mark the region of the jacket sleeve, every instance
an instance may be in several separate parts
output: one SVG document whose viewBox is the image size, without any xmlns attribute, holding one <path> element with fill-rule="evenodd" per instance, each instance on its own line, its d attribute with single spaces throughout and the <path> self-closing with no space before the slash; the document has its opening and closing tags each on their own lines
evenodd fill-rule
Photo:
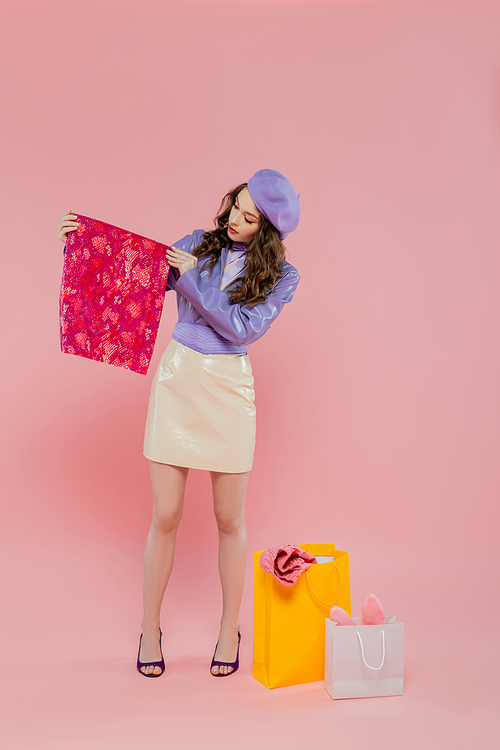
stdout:
<svg viewBox="0 0 500 750">
<path fill-rule="evenodd" d="M 284 304 L 291 301 L 300 278 L 298 273 L 292 265 L 286 264 L 283 275 L 278 281 L 266 300 L 251 307 L 245 304 L 230 304 L 228 293 L 209 283 L 208 276 L 201 276 L 198 268 L 191 269 L 178 278 L 176 288 L 193 306 L 199 313 L 220 335 L 239 346 L 245 346 L 260 338 L 269 328 L 271 324 L 278 316 Z"/>
<path fill-rule="evenodd" d="M 178 279 L 180 274 L 179 269 L 172 267 L 174 266 L 169 266 L 169 270 L 166 287 L 166 291 L 175 290 L 176 288 L 176 283 Z"/>
</svg>

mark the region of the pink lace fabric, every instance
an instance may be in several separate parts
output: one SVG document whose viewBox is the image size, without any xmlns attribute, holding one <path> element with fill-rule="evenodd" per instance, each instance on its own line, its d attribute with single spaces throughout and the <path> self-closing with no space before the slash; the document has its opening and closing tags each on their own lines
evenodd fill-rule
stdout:
<svg viewBox="0 0 500 750">
<path fill-rule="evenodd" d="M 152 355 L 162 312 L 169 269 L 166 253 L 167 246 L 118 227 L 78 214 L 79 228 L 68 234 L 60 295 L 60 342 L 62 351 L 120 367 L 146 375 Z"/>
<path fill-rule="evenodd" d="M 259 562 L 264 571 L 268 572 L 282 584 L 286 586 L 291 586 L 295 584 L 301 573 L 313 564 L 317 562 L 315 557 L 298 546 L 291 544 L 286 544 L 269 548 L 262 553 Z"/>
</svg>

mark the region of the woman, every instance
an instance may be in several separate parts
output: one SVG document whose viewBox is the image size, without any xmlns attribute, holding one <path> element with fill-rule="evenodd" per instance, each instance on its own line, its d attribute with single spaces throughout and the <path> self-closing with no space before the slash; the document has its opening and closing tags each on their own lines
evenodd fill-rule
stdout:
<svg viewBox="0 0 500 750">
<path fill-rule="evenodd" d="M 223 598 L 220 633 L 210 670 L 213 676 L 227 676 L 239 668 L 239 615 L 247 558 L 247 540 L 244 513 L 245 497 L 255 444 L 255 413 L 252 371 L 247 353 L 248 344 L 264 335 L 285 304 L 291 301 L 300 277 L 295 268 L 285 261 L 282 240 L 297 227 L 300 216 L 299 200 L 290 182 L 275 170 L 260 170 L 248 181 L 228 193 L 223 200 L 212 231 L 197 230 L 176 243 L 167 253 L 170 269 L 167 288 L 176 290 L 179 320 L 153 380 L 144 441 L 144 455 L 149 459 L 153 494 L 153 517 L 146 544 L 144 571 L 144 612 L 137 667 L 145 677 L 159 677 L 165 668 L 161 647 L 160 608 L 173 565 L 176 534 L 181 518 L 185 486 L 189 468 L 210 470 L 215 514 L 219 535 L 219 567 Z M 62 240 L 79 225 L 68 211 L 60 221 L 59 236 Z"/>
</svg>

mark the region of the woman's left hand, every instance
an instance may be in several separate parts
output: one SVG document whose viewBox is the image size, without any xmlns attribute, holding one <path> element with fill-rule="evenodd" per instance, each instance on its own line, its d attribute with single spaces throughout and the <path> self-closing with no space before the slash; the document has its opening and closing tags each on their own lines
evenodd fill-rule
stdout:
<svg viewBox="0 0 500 750">
<path fill-rule="evenodd" d="M 178 249 L 173 246 L 171 249 L 166 251 L 167 259 L 170 265 L 178 269 L 179 269 L 181 276 L 187 271 L 193 268 L 196 268 L 198 263 L 198 258 L 187 252 Z"/>
</svg>

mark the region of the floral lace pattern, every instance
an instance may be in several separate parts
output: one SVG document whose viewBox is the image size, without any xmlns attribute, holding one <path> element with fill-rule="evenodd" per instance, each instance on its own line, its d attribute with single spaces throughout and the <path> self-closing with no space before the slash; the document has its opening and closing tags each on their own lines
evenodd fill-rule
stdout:
<svg viewBox="0 0 500 750">
<path fill-rule="evenodd" d="M 79 229 L 68 233 L 60 296 L 60 344 L 63 352 L 122 367 L 146 375 L 152 355 L 162 312 L 169 269 L 166 253 L 167 246 L 118 227 L 78 214 Z"/>
</svg>

